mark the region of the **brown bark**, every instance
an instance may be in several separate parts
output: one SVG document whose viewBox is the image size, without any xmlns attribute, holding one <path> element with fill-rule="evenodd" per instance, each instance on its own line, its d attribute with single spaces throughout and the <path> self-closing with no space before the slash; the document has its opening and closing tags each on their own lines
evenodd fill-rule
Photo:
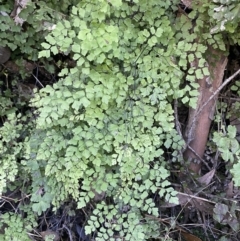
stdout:
<svg viewBox="0 0 240 241">
<path fill-rule="evenodd" d="M 214 115 L 215 107 L 218 94 L 213 99 L 209 101 L 209 99 L 213 94 L 220 86 L 223 80 L 224 72 L 228 60 L 222 51 L 213 49 L 209 46 L 207 61 L 209 65 L 209 70 L 211 79 L 207 76 L 206 76 L 198 82 L 200 86 L 199 89 L 199 94 L 196 109 L 190 109 L 187 127 L 185 132 L 185 136 L 188 146 L 184 154 L 184 158 L 190 161 L 189 169 L 195 173 L 199 173 L 201 168 L 201 161 L 200 161 L 204 154 L 209 133 L 210 126 Z M 205 106 L 203 105 L 208 102 Z"/>
</svg>

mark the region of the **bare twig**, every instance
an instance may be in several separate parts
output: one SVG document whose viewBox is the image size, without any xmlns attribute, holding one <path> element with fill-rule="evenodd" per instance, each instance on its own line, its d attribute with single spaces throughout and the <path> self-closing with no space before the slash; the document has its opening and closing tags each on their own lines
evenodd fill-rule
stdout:
<svg viewBox="0 0 240 241">
<path fill-rule="evenodd" d="M 9 204 L 14 210 L 16 214 L 16 210 L 18 210 L 12 205 L 11 201 L 7 200 L 7 198 L 6 198 L 2 196 L 1 195 L 0 199 L 3 199 L 3 203 L 0 207 L 2 207 L 6 202 L 9 203 Z M 15 201 L 13 198 L 12 201 Z"/>
<path fill-rule="evenodd" d="M 32 75 L 41 86 L 43 89 L 44 87 L 42 84 L 34 74 L 32 74 Z"/>
<path fill-rule="evenodd" d="M 68 232 L 70 241 L 73 241 L 72 235 L 70 230 L 69 229 L 66 225 L 63 225 L 63 229 L 64 227 Z"/>
</svg>

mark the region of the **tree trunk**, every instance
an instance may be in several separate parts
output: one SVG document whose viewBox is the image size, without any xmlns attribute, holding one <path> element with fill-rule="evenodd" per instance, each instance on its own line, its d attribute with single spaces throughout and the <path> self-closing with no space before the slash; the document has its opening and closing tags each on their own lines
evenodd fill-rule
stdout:
<svg viewBox="0 0 240 241">
<path fill-rule="evenodd" d="M 223 80 L 224 72 L 228 59 L 221 50 L 215 50 L 209 46 L 207 61 L 209 65 L 210 78 L 206 76 L 198 82 L 200 85 L 199 90 L 199 94 L 196 109 L 189 109 L 189 115 L 185 136 L 188 146 L 184 154 L 184 159 L 190 160 L 189 169 L 195 173 L 199 173 L 201 169 L 201 158 L 203 158 L 204 153 L 206 146 L 209 133 L 210 126 L 214 116 L 216 102 L 218 97 L 218 93 L 213 99 L 209 101 L 209 99 L 213 94 L 221 85 Z M 208 101 L 207 105 L 205 103 Z"/>
</svg>

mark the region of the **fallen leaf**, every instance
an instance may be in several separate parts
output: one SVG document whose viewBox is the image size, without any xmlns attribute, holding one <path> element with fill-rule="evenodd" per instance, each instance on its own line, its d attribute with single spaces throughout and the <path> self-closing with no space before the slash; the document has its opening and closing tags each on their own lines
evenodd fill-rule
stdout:
<svg viewBox="0 0 240 241">
<path fill-rule="evenodd" d="M 208 202 L 205 201 L 199 198 L 200 199 L 196 198 L 194 199 L 192 199 L 191 204 L 193 204 L 193 205 L 196 209 L 200 211 L 211 215 L 213 214 L 213 210 L 214 206 Z"/>
<path fill-rule="evenodd" d="M 229 218 L 227 221 L 228 225 L 234 230 L 232 231 L 238 232 L 240 228 L 240 226 L 239 222 L 236 218 L 232 217 L 233 218 Z"/>
<path fill-rule="evenodd" d="M 227 219 L 226 220 L 227 214 L 229 211 L 229 209 L 227 205 L 219 203 L 217 203 L 214 208 L 213 210 L 214 212 L 213 217 L 217 222 L 222 223 L 226 223 Z"/>
<path fill-rule="evenodd" d="M 185 232 L 181 232 L 182 236 L 184 237 L 186 241 L 203 241 L 201 239 L 192 234 Z"/>
<path fill-rule="evenodd" d="M 203 176 L 199 178 L 198 177 L 198 182 L 202 184 L 208 185 L 211 181 L 214 175 L 216 170 L 215 169 L 211 170 L 211 171 L 207 173 Z"/>
</svg>

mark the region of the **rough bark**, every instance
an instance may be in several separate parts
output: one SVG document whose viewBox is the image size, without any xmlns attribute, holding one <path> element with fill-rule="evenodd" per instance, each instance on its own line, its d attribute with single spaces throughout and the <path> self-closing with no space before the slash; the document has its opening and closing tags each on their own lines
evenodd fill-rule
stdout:
<svg viewBox="0 0 240 241">
<path fill-rule="evenodd" d="M 190 161 L 189 169 L 195 173 L 199 173 L 201 168 L 201 158 L 203 157 L 206 146 L 209 133 L 210 126 L 213 119 L 215 109 L 216 101 L 218 97 L 218 93 L 213 99 L 209 101 L 209 99 L 213 94 L 220 86 L 223 80 L 224 72 L 228 59 L 221 50 L 215 50 L 209 47 L 208 52 L 208 57 L 209 71 L 211 75 L 211 79 L 207 76 L 206 76 L 198 82 L 200 86 L 199 89 L 199 94 L 196 109 L 190 109 L 187 127 L 185 132 L 185 136 L 188 146 L 184 154 L 184 158 Z M 204 107 L 204 105 L 208 100 L 208 102 Z"/>
</svg>

